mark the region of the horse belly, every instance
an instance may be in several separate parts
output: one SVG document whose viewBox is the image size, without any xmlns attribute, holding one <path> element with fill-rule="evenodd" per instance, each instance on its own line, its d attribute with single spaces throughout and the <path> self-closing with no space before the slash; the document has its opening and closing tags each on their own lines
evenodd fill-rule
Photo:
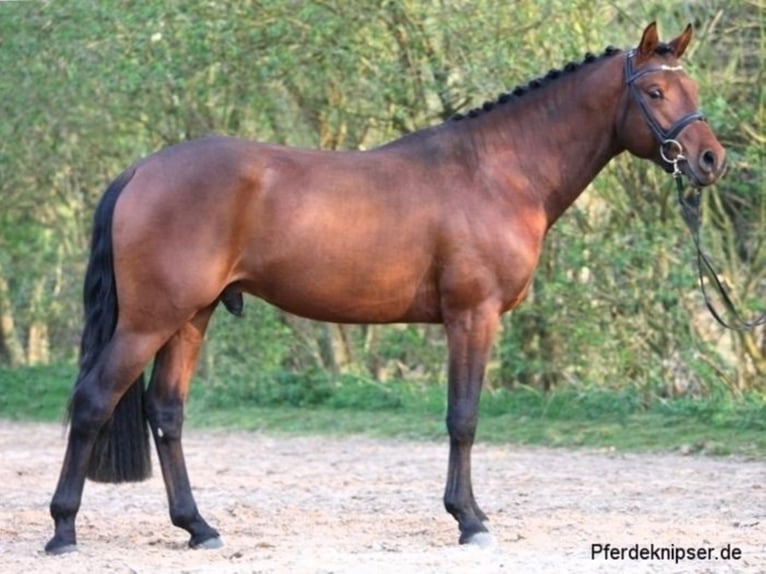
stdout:
<svg viewBox="0 0 766 574">
<path fill-rule="evenodd" d="M 369 251 L 351 247 L 332 249 L 316 244 L 309 245 L 268 262 L 254 265 L 243 273 L 243 278 L 239 281 L 245 290 L 291 313 L 317 320 L 346 323 L 438 322 L 440 318 L 440 306 L 428 262 L 417 257 L 409 257 L 400 251 L 397 256 L 390 252 L 373 254 Z"/>
<path fill-rule="evenodd" d="M 377 277 L 372 281 L 368 277 L 340 278 L 337 274 L 315 273 L 308 270 L 304 272 L 280 273 L 270 273 L 270 278 L 243 282 L 244 289 L 290 313 L 316 320 L 345 323 L 435 322 L 440 320 L 439 306 L 434 289 L 398 282 L 389 283 Z M 289 277 L 287 281 L 273 280 L 274 275 Z"/>
</svg>

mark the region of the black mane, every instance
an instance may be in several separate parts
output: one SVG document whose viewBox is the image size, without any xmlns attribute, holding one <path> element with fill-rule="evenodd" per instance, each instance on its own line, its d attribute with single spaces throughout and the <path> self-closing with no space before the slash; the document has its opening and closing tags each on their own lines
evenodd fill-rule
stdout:
<svg viewBox="0 0 766 574">
<path fill-rule="evenodd" d="M 581 63 L 570 62 L 561 69 L 552 69 L 544 76 L 534 79 L 525 85 L 517 87 L 511 91 L 500 94 L 495 100 L 486 102 L 481 106 L 464 113 L 458 113 L 450 118 L 453 122 L 469 118 L 474 118 L 497 107 L 508 103 L 552 82 L 560 77 L 568 75 L 587 65 L 622 52 L 618 49 L 610 46 L 605 49 L 603 53 L 598 56 L 588 52 Z M 659 48 L 666 45 L 662 44 L 657 48 L 659 54 Z"/>
</svg>

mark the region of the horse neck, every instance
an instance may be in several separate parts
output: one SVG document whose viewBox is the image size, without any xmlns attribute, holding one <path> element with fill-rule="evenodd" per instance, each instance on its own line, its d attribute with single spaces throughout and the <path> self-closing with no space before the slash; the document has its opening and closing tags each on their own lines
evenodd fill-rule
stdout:
<svg viewBox="0 0 766 574">
<path fill-rule="evenodd" d="M 622 151 L 616 135 L 616 122 L 623 91 L 622 68 L 623 56 L 616 56 L 590 63 L 535 90 L 510 103 L 501 105 L 474 118 L 455 123 L 458 130 L 465 130 L 474 152 L 477 167 L 504 186 L 506 195 L 524 193 L 543 204 L 549 228 L 584 190 L 611 158 Z"/>
</svg>

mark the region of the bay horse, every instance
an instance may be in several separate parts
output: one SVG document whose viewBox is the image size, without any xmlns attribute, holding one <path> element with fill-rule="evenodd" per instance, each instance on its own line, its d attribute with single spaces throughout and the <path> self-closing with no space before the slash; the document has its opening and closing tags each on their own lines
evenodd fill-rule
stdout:
<svg viewBox="0 0 766 574">
<path fill-rule="evenodd" d="M 96 209 L 90 257 L 84 283 L 85 319 L 78 376 L 69 404 L 69 435 L 60 477 L 50 507 L 56 530 L 45 550 L 59 554 L 76 548 L 75 522 L 86 477 L 99 481 L 137 481 L 149 476 L 148 422 L 157 449 L 173 524 L 189 532 L 191 548 L 219 546 L 219 533 L 201 517 L 193 497 L 182 451 L 183 406 L 208 321 L 219 302 L 239 313 L 244 292 L 255 295 L 291 313 L 318 320 L 345 323 L 442 322 L 448 341 L 448 409 L 449 456 L 444 505 L 458 522 L 461 543 L 479 543 L 487 537 L 486 516 L 476 503 L 471 482 L 471 451 L 477 425 L 477 410 L 487 359 L 502 314 L 518 305 L 529 287 L 547 231 L 612 158 L 624 151 L 652 161 L 669 172 L 678 167 L 697 187 L 711 184 L 723 173 L 725 152 L 697 108 L 697 87 L 678 63 L 692 36 L 691 26 L 670 42 L 660 42 L 654 22 L 645 28 L 637 48 L 625 51 L 612 48 L 550 73 L 480 108 L 369 151 L 332 152 L 297 149 L 225 137 L 211 137 L 168 147 L 137 162 L 110 184 Z M 144 389 L 142 370 L 154 359 L 150 382 Z"/>
</svg>

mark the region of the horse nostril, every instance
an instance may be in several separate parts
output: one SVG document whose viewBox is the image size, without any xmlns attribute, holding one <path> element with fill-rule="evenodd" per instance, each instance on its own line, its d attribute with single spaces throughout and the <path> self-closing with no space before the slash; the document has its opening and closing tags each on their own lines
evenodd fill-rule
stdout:
<svg viewBox="0 0 766 574">
<path fill-rule="evenodd" d="M 699 161 L 701 169 L 707 173 L 715 171 L 716 166 L 716 161 L 717 159 L 715 153 L 711 150 L 705 150 L 702 154 Z"/>
</svg>

